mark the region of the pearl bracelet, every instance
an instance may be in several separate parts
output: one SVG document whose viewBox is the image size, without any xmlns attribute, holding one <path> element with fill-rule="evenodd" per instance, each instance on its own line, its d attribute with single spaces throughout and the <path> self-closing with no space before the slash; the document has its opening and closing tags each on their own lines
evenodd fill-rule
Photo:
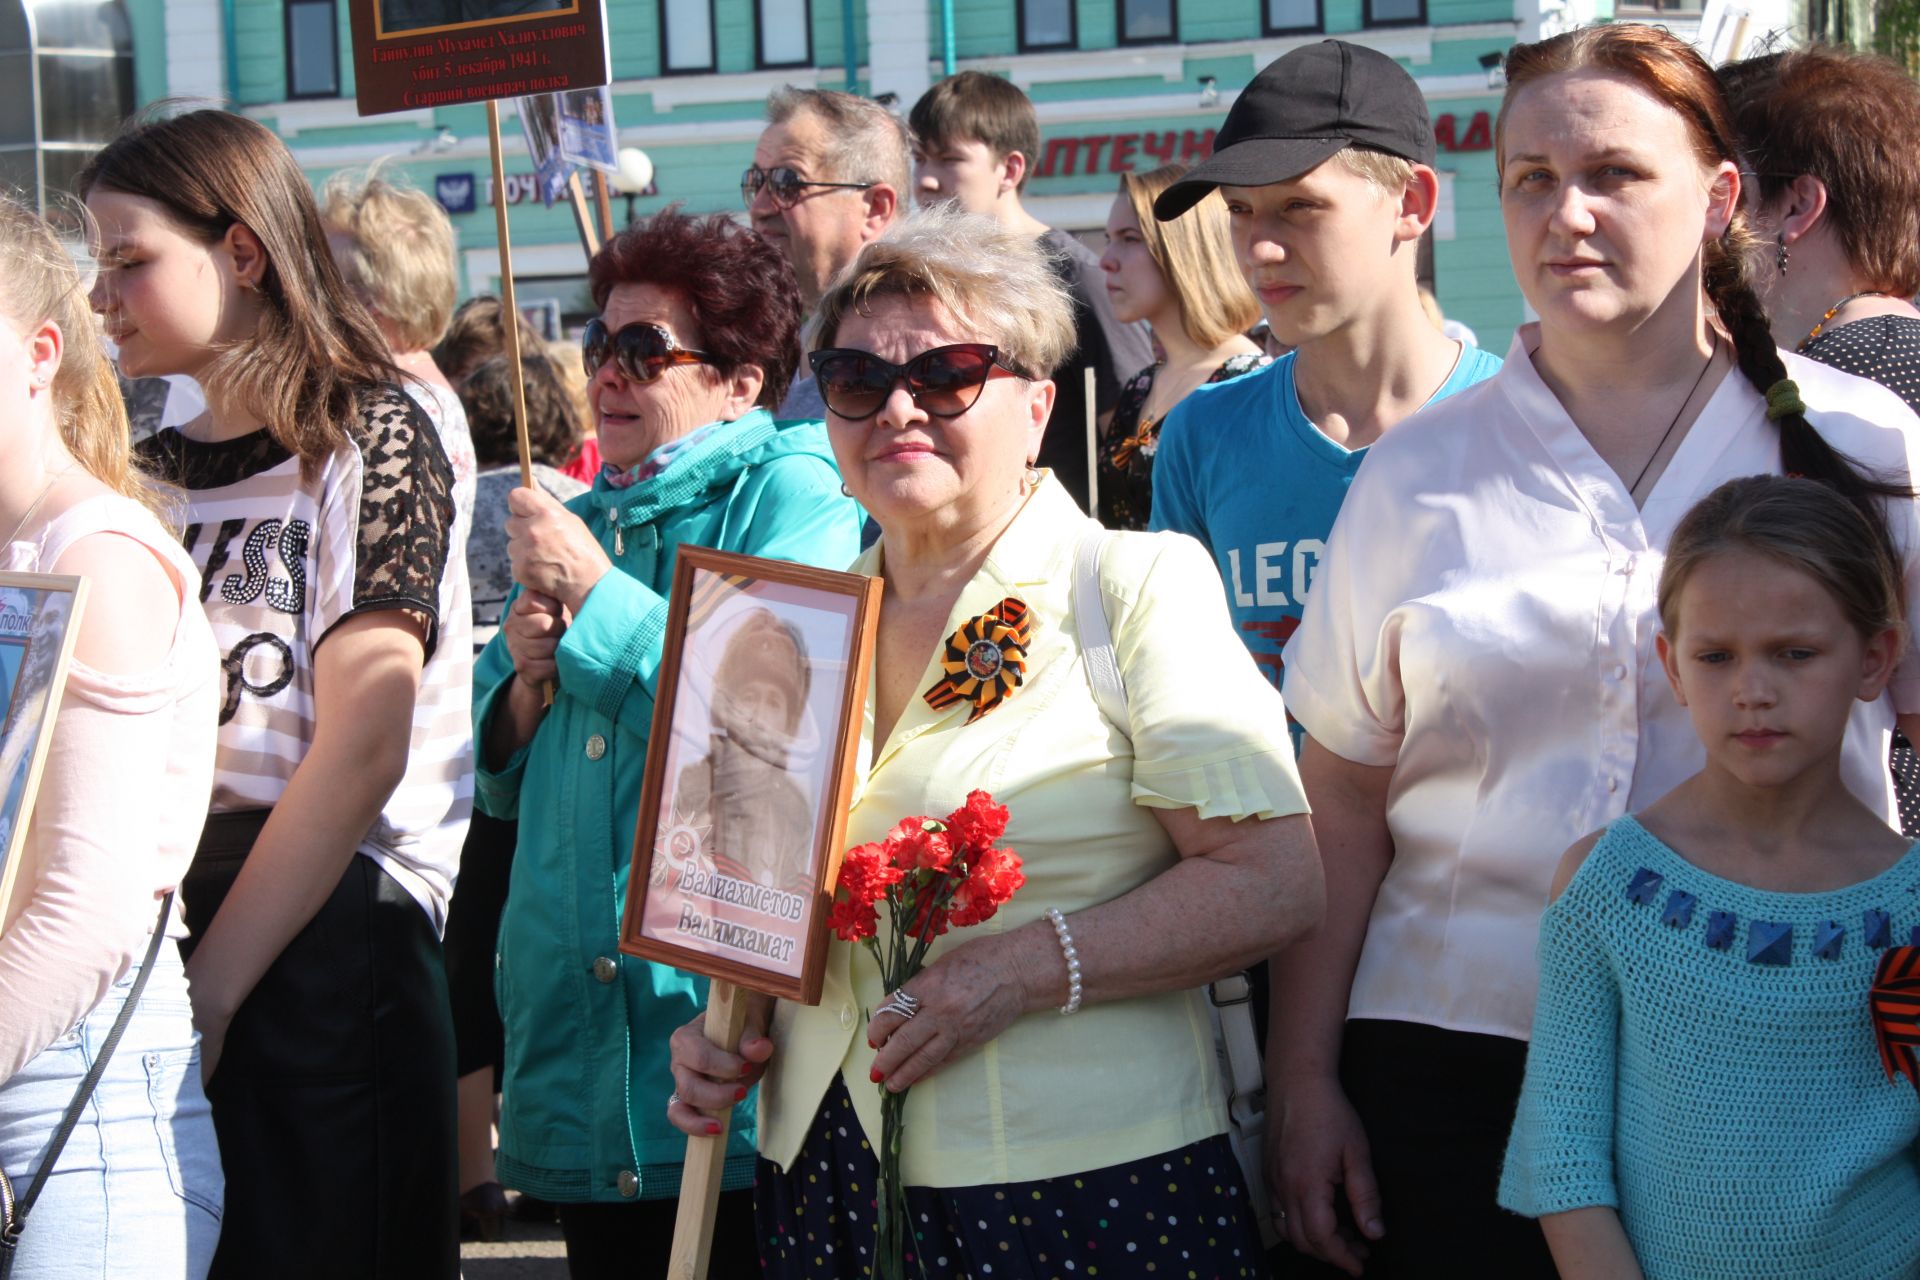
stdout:
<svg viewBox="0 0 1920 1280">
<path fill-rule="evenodd" d="M 1057 908 L 1049 907 L 1043 912 L 1052 924 L 1058 938 L 1067 968 L 1069 987 L 1069 998 L 1067 1003 L 1059 1008 L 1059 1014 L 1070 1015 L 1078 1011 L 1082 1002 L 1082 983 L 1081 968 L 1076 949 L 1062 913 Z"/>
</svg>

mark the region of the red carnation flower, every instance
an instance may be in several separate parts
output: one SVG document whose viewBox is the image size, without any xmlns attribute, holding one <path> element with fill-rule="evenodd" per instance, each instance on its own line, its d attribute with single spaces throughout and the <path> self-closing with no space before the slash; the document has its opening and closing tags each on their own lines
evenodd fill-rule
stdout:
<svg viewBox="0 0 1920 1280">
<path fill-rule="evenodd" d="M 853 901 L 872 901 L 878 897 L 881 888 L 873 884 L 873 872 L 885 862 L 884 854 L 877 844 L 865 844 L 848 850 L 842 860 L 836 885 L 837 892 L 843 892 Z"/>
<path fill-rule="evenodd" d="M 947 818 L 948 838 L 954 847 L 972 853 L 989 848 L 1004 834 L 1009 818 L 1008 808 L 995 803 L 988 792 L 976 790 L 968 794 L 965 802 Z"/>
<path fill-rule="evenodd" d="M 890 886 L 898 882 L 904 873 L 892 864 L 884 844 L 872 843 L 853 848 L 844 855 L 837 882 L 835 899 L 829 923 L 839 937 L 849 941 L 857 941 L 874 937 L 877 925 L 876 904 Z"/>
<path fill-rule="evenodd" d="M 919 817 L 904 819 L 894 827 L 884 842 L 889 851 L 894 866 L 908 872 L 917 871 L 946 872 L 954 852 L 943 824 Z"/>
<path fill-rule="evenodd" d="M 990 848 L 981 853 L 975 860 L 966 879 L 954 891 L 949 905 L 952 927 L 966 927 L 990 919 L 997 911 L 1025 882 L 1021 858 L 1010 849 Z"/>
<path fill-rule="evenodd" d="M 857 902 L 835 897 L 828 920 L 829 926 L 840 939 L 851 942 L 865 941 L 876 936 L 878 919 L 876 910 L 872 902 Z"/>
</svg>

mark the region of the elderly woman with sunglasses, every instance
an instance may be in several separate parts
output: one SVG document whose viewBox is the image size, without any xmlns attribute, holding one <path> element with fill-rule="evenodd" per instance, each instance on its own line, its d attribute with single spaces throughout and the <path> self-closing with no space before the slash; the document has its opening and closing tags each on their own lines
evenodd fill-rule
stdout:
<svg viewBox="0 0 1920 1280">
<path fill-rule="evenodd" d="M 905 815 L 948 812 L 979 787 L 1010 810 L 1004 842 L 1023 855 L 1026 884 L 989 924 L 944 935 L 925 969 L 897 994 L 883 991 L 872 955 L 857 944 L 833 943 L 820 1005 L 759 1004 L 737 1055 L 711 1046 L 695 1021 L 675 1033 L 672 1121 L 689 1134 L 764 1074 L 756 1210 L 767 1273 L 780 1278 L 856 1275 L 873 1260 L 872 1190 L 883 1090 L 909 1089 L 902 1168 L 920 1259 L 932 1279 L 1047 1274 L 1264 1275 L 1246 1192 L 1227 1139 L 1226 1103 L 1203 986 L 1308 930 L 1320 915 L 1321 876 L 1280 701 L 1233 633 L 1217 578 L 1199 545 L 1178 534 L 1101 534 L 1050 474 L 1031 468 L 1055 395 L 1048 375 L 1073 345 L 1072 305 L 1035 241 L 986 220 L 934 209 L 869 245 L 821 301 L 810 334 L 832 442 L 848 487 L 879 523 L 883 536 L 854 566 L 886 581 L 847 841 L 878 841 Z M 956 640 L 994 617 L 1018 625 L 985 662 L 999 679 L 954 682 L 942 660 Z M 1124 707 L 1104 712 L 1082 650 L 1107 634 L 1125 687 Z"/>
<path fill-rule="evenodd" d="M 798 348 L 799 298 L 791 268 L 776 248 L 723 216 L 697 220 L 669 210 L 609 241 L 588 268 L 599 317 L 587 327 L 583 349 L 605 466 L 589 492 L 563 505 L 539 488 L 513 490 L 507 529 L 515 581 L 499 635 L 475 663 L 476 803 L 486 814 L 519 821 L 515 864 L 499 934 L 495 979 L 506 1039 L 498 1166 L 501 1183 L 558 1203 L 573 1277 L 664 1274 L 685 1143 L 666 1123 L 653 1086 L 667 1078 L 667 1035 L 705 1004 L 705 981 L 619 953 L 617 938 L 644 771 L 675 551 L 683 542 L 840 568 L 858 552 L 862 514 L 844 492 L 820 423 L 777 423 L 767 410 L 786 393 Z M 723 1194 L 715 1275 L 744 1275 L 756 1267 L 748 1193 Z M 729 1149 L 727 1188 L 746 1188 L 752 1176 L 752 1115 L 745 1115 Z"/>
</svg>

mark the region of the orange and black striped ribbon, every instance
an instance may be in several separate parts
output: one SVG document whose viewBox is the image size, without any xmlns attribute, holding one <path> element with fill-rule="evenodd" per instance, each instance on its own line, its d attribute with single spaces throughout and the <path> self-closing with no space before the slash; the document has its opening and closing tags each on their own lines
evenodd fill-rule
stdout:
<svg viewBox="0 0 1920 1280">
<path fill-rule="evenodd" d="M 942 660 L 943 675 L 923 696 L 935 711 L 943 711 L 963 700 L 974 704 L 966 723 L 971 723 L 993 709 L 1023 682 L 1031 620 L 1025 602 L 1007 597 L 985 613 L 968 620 L 947 639 Z"/>
<path fill-rule="evenodd" d="M 1121 441 L 1115 446 L 1111 456 L 1112 465 L 1116 470 L 1125 471 L 1140 449 L 1154 442 L 1159 434 L 1159 419 L 1145 418 L 1138 425 L 1133 435 Z"/>
<path fill-rule="evenodd" d="M 695 576 L 695 584 L 690 594 L 687 627 L 689 633 L 696 632 L 705 624 L 721 603 L 735 592 L 743 590 L 755 580 L 743 575 L 715 573 L 701 569 Z"/>
<path fill-rule="evenodd" d="M 1920 1012 L 1920 946 L 1910 945 L 1888 949 L 1879 963 L 1870 996 L 1873 1023 L 1883 1066 L 1889 1080 L 1903 1074 L 1920 1091 Z"/>
</svg>

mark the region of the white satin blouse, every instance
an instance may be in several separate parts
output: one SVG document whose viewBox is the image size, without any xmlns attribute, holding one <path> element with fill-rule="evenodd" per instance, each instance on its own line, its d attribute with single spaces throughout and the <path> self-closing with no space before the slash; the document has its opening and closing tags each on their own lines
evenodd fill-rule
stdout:
<svg viewBox="0 0 1920 1280">
<path fill-rule="evenodd" d="M 1736 370 L 1724 377 L 1640 510 L 1531 365 L 1538 327 L 1522 327 L 1499 374 L 1400 423 L 1370 451 L 1342 509 L 1302 624 L 1284 651 L 1286 706 L 1318 743 L 1353 762 L 1396 766 L 1386 812 L 1396 854 L 1375 903 L 1348 1014 L 1526 1039 L 1537 989 L 1535 937 L 1556 864 L 1571 843 L 1627 812 L 1641 810 L 1704 765 L 1704 753 L 1656 658 L 1656 587 L 1669 534 L 1697 500 L 1729 478 L 1780 471 L 1777 429 L 1765 418 L 1765 401 Z M 1815 426 L 1833 446 L 1868 468 L 1900 480 L 1913 473 L 1920 420 L 1888 389 L 1783 352 Z M 1896 712 L 1920 711 L 1920 664 L 1911 645 L 1888 693 L 1853 712 L 1842 764 L 1846 785 L 1897 826 L 1887 756 Z M 1889 514 L 1905 562 L 1910 628 L 1920 634 L 1920 506 L 1902 501 Z"/>
</svg>

